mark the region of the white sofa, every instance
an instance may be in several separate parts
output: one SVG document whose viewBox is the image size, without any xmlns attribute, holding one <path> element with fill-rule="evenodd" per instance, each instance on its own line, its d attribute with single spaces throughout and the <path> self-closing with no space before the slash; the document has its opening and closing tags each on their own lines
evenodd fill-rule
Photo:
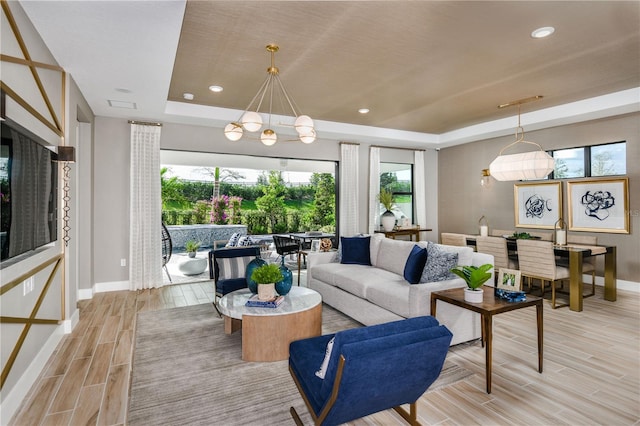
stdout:
<svg viewBox="0 0 640 426">
<path fill-rule="evenodd" d="M 406 318 L 430 314 L 430 295 L 432 291 L 466 287 L 465 283 L 460 277 L 442 281 L 411 284 L 403 278 L 403 273 L 406 261 L 415 244 L 427 248 L 427 241 L 414 242 L 384 238 L 383 234 L 376 234 L 371 237 L 370 250 L 371 266 L 356 264 L 344 264 L 336 262 L 336 252 L 320 253 L 310 253 L 308 257 L 308 286 L 321 294 L 324 302 L 365 325 L 373 325 Z M 438 300 L 437 317 L 453 334 L 452 345 L 481 337 L 479 314 Z M 441 250 L 458 253 L 458 265 L 470 265 L 479 266 L 487 263 L 494 264 L 493 256 L 474 252 L 472 248 L 451 246 L 437 245 Z M 492 286 L 493 278 L 486 283 Z"/>
</svg>

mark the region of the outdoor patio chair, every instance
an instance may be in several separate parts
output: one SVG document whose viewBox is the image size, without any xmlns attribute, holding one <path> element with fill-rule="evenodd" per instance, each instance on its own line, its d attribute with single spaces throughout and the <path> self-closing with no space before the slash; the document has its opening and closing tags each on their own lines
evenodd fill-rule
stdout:
<svg viewBox="0 0 640 426">
<path fill-rule="evenodd" d="M 162 221 L 161 225 L 161 229 L 162 235 L 161 239 L 162 243 L 162 266 L 165 271 L 170 282 L 173 282 L 167 268 L 167 264 L 171 258 L 172 252 L 172 242 L 171 237 L 165 224 Z"/>
<path fill-rule="evenodd" d="M 223 248 L 209 251 L 209 261 L 210 277 L 214 280 L 215 290 L 215 294 L 213 303 L 214 307 L 220 316 L 217 305 L 217 301 L 223 296 L 231 292 L 248 287 L 246 276 L 246 268 L 249 263 L 257 257 L 260 257 L 260 246 L 247 246 L 245 247 L 237 247 Z"/>
<path fill-rule="evenodd" d="M 300 250 L 300 240 L 289 236 L 273 235 L 273 239 L 277 254 L 284 258 L 287 255 L 295 254 L 297 255 Z"/>
</svg>

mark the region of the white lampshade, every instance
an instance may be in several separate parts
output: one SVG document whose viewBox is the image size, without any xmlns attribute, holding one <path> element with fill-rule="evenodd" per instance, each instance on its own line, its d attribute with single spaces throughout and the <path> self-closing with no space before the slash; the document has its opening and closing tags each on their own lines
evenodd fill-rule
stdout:
<svg viewBox="0 0 640 426">
<path fill-rule="evenodd" d="M 238 123 L 233 122 L 228 124 L 227 125 L 224 129 L 224 133 L 227 138 L 228 139 L 232 141 L 236 141 L 240 139 L 242 137 L 243 133 L 242 126 Z"/>
<path fill-rule="evenodd" d="M 299 115 L 294 122 L 294 126 L 299 135 L 302 136 L 303 134 L 307 135 L 314 130 L 314 125 L 313 121 L 309 116 L 305 115 Z"/>
<path fill-rule="evenodd" d="M 498 181 L 510 181 L 523 180 L 542 179 L 551 173 L 554 169 L 554 159 L 548 154 L 541 150 L 529 152 L 498 156 L 490 165 L 490 175 Z"/>
<path fill-rule="evenodd" d="M 248 111 L 244 113 L 241 119 L 242 124 L 245 129 L 250 132 L 255 132 L 261 129 L 263 123 L 262 118 L 258 112 Z"/>
<path fill-rule="evenodd" d="M 271 146 L 275 144 L 277 141 L 277 136 L 275 132 L 270 129 L 266 129 L 262 132 L 261 136 L 261 140 L 263 144 L 267 146 Z"/>
<path fill-rule="evenodd" d="M 311 131 L 307 133 L 301 134 L 299 134 L 299 138 L 303 143 L 308 144 L 312 143 L 314 142 L 316 138 L 316 134 L 315 130 L 311 129 Z"/>
</svg>

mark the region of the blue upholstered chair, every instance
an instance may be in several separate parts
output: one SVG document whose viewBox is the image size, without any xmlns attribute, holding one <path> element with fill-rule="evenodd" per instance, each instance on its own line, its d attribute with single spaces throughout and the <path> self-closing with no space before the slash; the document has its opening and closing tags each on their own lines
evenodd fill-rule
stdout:
<svg viewBox="0 0 640 426">
<path fill-rule="evenodd" d="M 210 278 L 214 280 L 215 284 L 215 294 L 213 304 L 217 311 L 217 300 L 228 293 L 247 287 L 247 281 L 245 275 L 247 264 L 252 260 L 260 256 L 260 246 L 247 246 L 245 247 L 239 247 L 223 248 L 209 251 L 209 264 Z"/>
<path fill-rule="evenodd" d="M 417 424 L 416 402 L 439 376 L 447 354 L 452 336 L 451 332 L 431 316 L 423 316 L 367 327 L 351 329 L 332 334 L 291 342 L 290 347 L 289 370 L 316 425 L 333 425 L 340 424 L 388 409 L 393 408 L 411 424 Z M 324 378 L 316 376 L 325 360 L 325 352 L 328 356 Z M 291 407 L 291 414 L 298 426 L 302 423 L 295 409 Z M 410 413 L 403 409 L 401 404 L 410 404 Z M 326 347 L 333 338 L 331 351 Z"/>
</svg>

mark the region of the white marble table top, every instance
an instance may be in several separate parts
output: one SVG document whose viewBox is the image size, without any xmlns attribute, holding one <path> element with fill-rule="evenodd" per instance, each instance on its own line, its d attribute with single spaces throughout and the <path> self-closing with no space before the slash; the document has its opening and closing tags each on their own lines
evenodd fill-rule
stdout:
<svg viewBox="0 0 640 426">
<path fill-rule="evenodd" d="M 243 289 L 232 292 L 222 297 L 218 302 L 218 306 L 220 313 L 226 316 L 237 319 L 242 319 L 242 315 L 263 316 L 283 315 L 300 312 L 313 308 L 322 302 L 321 294 L 305 287 L 293 286 L 288 294 L 284 296 L 284 301 L 276 308 L 246 307 L 245 304 L 249 298 L 253 295 L 249 289 Z"/>
</svg>

